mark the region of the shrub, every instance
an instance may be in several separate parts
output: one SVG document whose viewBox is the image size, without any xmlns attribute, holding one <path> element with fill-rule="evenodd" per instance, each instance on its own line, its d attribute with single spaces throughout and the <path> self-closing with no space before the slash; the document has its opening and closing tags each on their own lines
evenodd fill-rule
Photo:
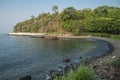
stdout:
<svg viewBox="0 0 120 80">
<path fill-rule="evenodd" d="M 76 72 L 75 79 L 76 80 L 94 80 L 93 75 L 92 69 L 91 71 L 88 67 L 80 66 Z"/>
<path fill-rule="evenodd" d="M 112 38 L 115 39 L 120 40 L 120 35 L 113 35 Z"/>
<path fill-rule="evenodd" d="M 120 56 L 118 57 L 113 58 L 110 62 L 111 65 L 116 68 L 120 68 Z"/>
<path fill-rule="evenodd" d="M 61 77 L 63 78 L 59 79 L 57 76 L 54 80 L 94 80 L 94 75 L 92 71 L 92 70 L 87 67 L 83 66 L 81 66 L 74 72 L 75 71 L 70 71 L 65 77 L 65 75 Z"/>
</svg>

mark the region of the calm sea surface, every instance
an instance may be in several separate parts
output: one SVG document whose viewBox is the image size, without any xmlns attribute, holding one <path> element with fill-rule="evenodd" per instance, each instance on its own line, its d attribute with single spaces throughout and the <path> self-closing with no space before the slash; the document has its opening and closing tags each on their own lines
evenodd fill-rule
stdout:
<svg viewBox="0 0 120 80">
<path fill-rule="evenodd" d="M 89 57 L 94 56 L 98 56 L 106 54 L 109 49 L 107 43 L 101 41 L 89 39 L 69 39 L 51 40 L 38 38 L 34 38 L 18 36 L 14 36 L 2 35 L 1 33 L 0 38 L 0 80 L 17 80 L 21 77 L 27 75 L 32 75 L 33 80 L 39 80 L 40 76 L 46 71 L 53 67 L 62 62 L 62 60 L 66 58 L 71 58 L 69 59 L 73 60 L 80 57 L 79 56 Z"/>
</svg>

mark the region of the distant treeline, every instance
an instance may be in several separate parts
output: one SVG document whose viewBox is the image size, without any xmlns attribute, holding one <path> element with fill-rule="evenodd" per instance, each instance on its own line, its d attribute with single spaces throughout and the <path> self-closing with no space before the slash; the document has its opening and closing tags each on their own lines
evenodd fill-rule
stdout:
<svg viewBox="0 0 120 80">
<path fill-rule="evenodd" d="M 57 6 L 53 6 L 52 9 L 55 12 L 53 13 L 43 13 L 41 14 L 37 17 L 31 16 L 31 19 L 27 20 L 23 22 L 18 23 L 14 28 L 14 32 L 47 32 L 45 33 L 50 32 L 70 32 L 76 35 L 78 35 L 82 32 L 102 33 L 106 33 L 113 34 L 117 35 L 120 34 L 120 8 L 116 7 L 105 6 L 101 6 L 94 9 L 86 8 L 82 10 L 77 10 L 73 7 L 68 7 L 64 9 L 63 10 L 63 11 L 59 13 L 58 11 L 58 7 Z"/>
</svg>

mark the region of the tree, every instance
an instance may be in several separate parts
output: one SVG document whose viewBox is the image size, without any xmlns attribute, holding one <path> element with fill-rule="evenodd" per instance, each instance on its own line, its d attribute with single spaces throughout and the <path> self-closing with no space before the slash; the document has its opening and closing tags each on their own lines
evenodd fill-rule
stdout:
<svg viewBox="0 0 120 80">
<path fill-rule="evenodd" d="M 52 11 L 54 11 L 54 13 L 58 13 L 58 7 L 56 5 L 52 7 Z"/>
<path fill-rule="evenodd" d="M 31 15 L 31 17 L 33 20 L 35 16 L 33 15 Z"/>
<path fill-rule="evenodd" d="M 108 13 L 108 8 L 110 7 L 106 6 L 101 6 L 95 9 L 94 10 L 95 13 L 99 16 L 106 17 Z"/>
<path fill-rule="evenodd" d="M 73 7 L 67 7 L 69 8 L 65 8 L 61 14 L 61 19 L 65 21 L 66 20 L 75 20 L 76 16 L 76 9 Z"/>
</svg>

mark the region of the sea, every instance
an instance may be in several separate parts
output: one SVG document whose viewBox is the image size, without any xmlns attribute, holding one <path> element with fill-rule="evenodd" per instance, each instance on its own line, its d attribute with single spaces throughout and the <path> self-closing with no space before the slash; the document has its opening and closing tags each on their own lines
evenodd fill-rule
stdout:
<svg viewBox="0 0 120 80">
<path fill-rule="evenodd" d="M 96 57 L 102 56 L 106 54 L 110 51 L 110 49 L 107 42 L 102 41 L 94 39 L 77 39 L 63 38 L 56 40 L 52 40 L 44 38 L 32 38 L 29 36 L 11 36 L 7 34 L 0 34 L 0 80 L 20 80 L 18 79 L 26 75 L 30 75 L 32 76 L 32 80 L 40 80 L 41 76 L 43 76 L 45 72 L 59 64 L 65 59 L 68 58 L 72 61 L 73 61 L 81 56 L 85 58 Z"/>
</svg>

